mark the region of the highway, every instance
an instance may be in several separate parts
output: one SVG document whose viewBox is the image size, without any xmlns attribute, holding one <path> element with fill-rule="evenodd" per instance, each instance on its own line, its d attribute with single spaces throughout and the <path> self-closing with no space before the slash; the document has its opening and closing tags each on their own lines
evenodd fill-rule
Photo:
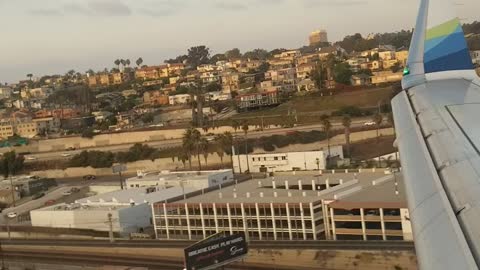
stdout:
<svg viewBox="0 0 480 270">
<path fill-rule="evenodd" d="M 25 162 L 56 160 L 67 159 L 85 150 L 94 151 L 105 151 L 118 152 L 127 151 L 134 144 L 123 144 L 119 145 L 102 146 L 91 148 L 84 148 L 72 151 L 61 151 L 45 152 L 33 153 L 25 156 Z M 250 130 L 248 134 L 248 138 L 258 138 L 266 136 L 279 135 L 284 135 L 288 132 L 295 131 L 299 131 L 306 132 L 314 130 L 322 130 L 323 126 L 320 124 L 315 124 L 311 125 L 304 125 L 291 128 L 279 128 L 265 129 L 264 131 L 254 130 Z M 158 149 L 166 149 L 182 146 L 182 138 L 175 139 L 145 142 L 143 143 Z M 354 119 L 352 122 L 351 128 L 363 127 L 364 123 L 368 121 L 368 119 Z M 332 130 L 340 130 L 344 128 L 341 122 L 332 122 Z M 242 130 L 232 134 L 235 136 L 243 138 L 244 134 Z M 208 132 L 216 133 L 213 130 Z"/>
</svg>

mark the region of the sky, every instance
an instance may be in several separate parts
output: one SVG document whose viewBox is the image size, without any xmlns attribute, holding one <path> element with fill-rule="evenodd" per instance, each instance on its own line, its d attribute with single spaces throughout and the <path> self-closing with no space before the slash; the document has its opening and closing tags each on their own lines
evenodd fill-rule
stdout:
<svg viewBox="0 0 480 270">
<path fill-rule="evenodd" d="M 26 74 L 31 73 L 36 77 L 49 74 L 63 74 L 72 69 L 84 73 L 87 69 L 100 70 L 113 67 L 115 59 L 130 59 L 133 64 L 138 57 L 144 58 L 144 64 L 151 65 L 160 64 L 165 60 L 185 53 L 190 46 L 205 45 L 211 49 L 213 54 L 237 47 L 243 52 L 257 48 L 298 48 L 308 43 L 308 34 L 317 29 L 327 29 L 330 41 L 340 40 L 346 35 L 357 33 L 363 34 L 396 31 L 414 27 L 419 0 L 212 0 L 0 0 L 0 82 L 13 82 L 26 78 Z M 479 20 L 480 0 L 458 0 L 456 7 L 460 18 L 466 22 Z"/>
</svg>

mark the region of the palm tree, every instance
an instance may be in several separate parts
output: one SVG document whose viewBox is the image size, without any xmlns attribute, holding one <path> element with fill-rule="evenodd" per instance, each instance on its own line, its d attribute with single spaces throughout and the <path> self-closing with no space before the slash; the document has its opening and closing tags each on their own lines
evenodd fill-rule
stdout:
<svg viewBox="0 0 480 270">
<path fill-rule="evenodd" d="M 122 59 L 120 61 L 120 62 L 122 65 L 124 69 L 126 65 L 126 60 Z"/>
<path fill-rule="evenodd" d="M 233 120 L 232 123 L 232 127 L 234 130 L 236 132 L 240 126 L 239 122 L 237 120 Z"/>
<path fill-rule="evenodd" d="M 183 136 L 182 143 L 183 151 L 182 155 L 183 153 L 187 158 L 189 162 L 190 171 L 192 168 L 192 162 L 191 164 L 193 149 L 194 151 L 194 145 L 192 137 L 193 137 L 193 128 L 190 128 L 186 130 Z"/>
<path fill-rule="evenodd" d="M 329 158 L 331 154 L 330 147 L 330 133 L 332 126 L 328 115 L 322 115 L 321 118 L 321 123 L 323 127 L 327 137 L 328 157 Z"/>
<path fill-rule="evenodd" d="M 224 149 L 228 148 L 230 152 L 231 165 L 233 169 L 233 153 L 232 148 L 233 150 L 234 140 L 233 136 L 230 132 L 226 132 L 223 134 L 223 138 L 224 140 L 222 141 L 223 149 Z"/>
<path fill-rule="evenodd" d="M 130 67 L 131 62 L 130 59 L 126 59 L 125 62 L 126 66 L 129 67 Z"/>
<path fill-rule="evenodd" d="M 202 137 L 200 131 L 196 130 L 198 129 L 193 129 L 191 138 L 194 149 L 195 149 L 198 162 L 199 170 L 200 171 L 202 170 L 201 163 L 200 155 L 202 151 L 201 150 L 201 141 Z"/>
<path fill-rule="evenodd" d="M 376 126 L 377 136 L 377 143 L 379 139 L 379 130 L 381 123 L 382 125 L 383 120 L 383 116 L 380 114 L 378 113 L 373 116 L 372 121 L 375 122 Z"/>
<path fill-rule="evenodd" d="M 120 70 L 120 66 L 121 62 L 120 59 L 116 59 L 114 62 L 114 63 L 117 67 L 119 71 Z"/>
<path fill-rule="evenodd" d="M 225 152 L 225 146 L 224 144 L 226 139 L 224 134 L 219 134 L 215 136 L 216 146 L 216 152 L 219 157 L 220 157 L 221 161 L 222 168 L 224 168 L 223 163 L 223 159 Z"/>
<path fill-rule="evenodd" d="M 140 57 L 136 60 L 136 64 L 138 68 L 142 65 L 143 61 L 142 57 Z"/>
<path fill-rule="evenodd" d="M 203 137 L 200 141 L 200 148 L 203 154 L 205 161 L 205 166 L 207 166 L 207 161 L 209 153 L 209 143 L 207 139 Z"/>
<path fill-rule="evenodd" d="M 351 123 L 352 121 L 350 116 L 349 115 L 345 115 L 342 120 L 342 125 L 344 126 L 345 130 L 345 136 L 347 151 L 347 156 L 350 157 L 350 131 Z"/>
<path fill-rule="evenodd" d="M 30 73 L 26 75 L 29 79 L 31 82 L 32 80 L 33 74 Z"/>
<path fill-rule="evenodd" d="M 247 161 L 247 169 L 249 173 L 250 171 L 249 165 L 248 148 L 248 134 L 249 126 L 247 121 L 245 119 L 242 124 L 242 130 L 244 131 L 245 139 L 245 153 Z"/>
</svg>

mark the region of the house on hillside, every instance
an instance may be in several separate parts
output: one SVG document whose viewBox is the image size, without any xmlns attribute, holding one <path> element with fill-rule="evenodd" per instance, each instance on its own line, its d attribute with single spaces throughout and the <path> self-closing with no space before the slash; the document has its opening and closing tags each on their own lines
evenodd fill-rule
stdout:
<svg viewBox="0 0 480 270">
<path fill-rule="evenodd" d="M 358 74 L 356 75 L 352 75 L 351 80 L 351 85 L 354 86 L 361 86 L 370 85 L 371 83 L 371 78 L 369 75 L 363 74 Z"/>
</svg>

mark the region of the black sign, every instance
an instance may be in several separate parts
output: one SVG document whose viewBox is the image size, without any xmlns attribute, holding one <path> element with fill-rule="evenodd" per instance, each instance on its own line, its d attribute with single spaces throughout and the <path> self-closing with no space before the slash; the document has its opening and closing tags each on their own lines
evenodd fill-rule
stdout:
<svg viewBox="0 0 480 270">
<path fill-rule="evenodd" d="M 186 270 L 200 270 L 213 269 L 240 259 L 248 253 L 248 248 L 244 232 L 233 235 L 224 237 L 204 242 L 200 242 L 185 249 L 185 254 Z"/>
</svg>

